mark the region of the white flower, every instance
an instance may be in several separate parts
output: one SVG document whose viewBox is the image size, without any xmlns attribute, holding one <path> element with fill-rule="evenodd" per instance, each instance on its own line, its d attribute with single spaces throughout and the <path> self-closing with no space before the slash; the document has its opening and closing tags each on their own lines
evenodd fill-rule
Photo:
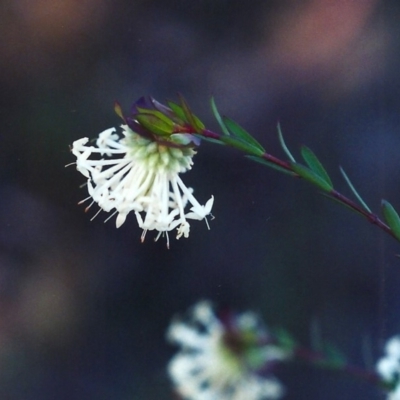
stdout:
<svg viewBox="0 0 400 400">
<path fill-rule="evenodd" d="M 385 347 L 385 356 L 380 359 L 376 365 L 376 369 L 379 375 L 389 384 L 393 385 L 393 389 L 389 391 L 387 399 L 390 400 L 400 400 L 400 335 L 397 335 L 388 340 Z"/>
<path fill-rule="evenodd" d="M 256 316 L 251 313 L 244 313 L 229 321 L 233 325 L 228 327 L 214 315 L 210 302 L 203 301 L 196 304 L 193 308 L 187 323 L 177 318 L 172 322 L 167 333 L 168 340 L 180 346 L 180 351 L 171 361 L 168 367 L 168 371 L 176 390 L 184 399 L 193 400 L 247 400 L 278 399 L 282 397 L 284 390 L 279 381 L 271 375 L 263 376 L 256 373 L 263 369 L 267 369 L 277 361 L 287 358 L 288 354 L 276 346 L 270 343 L 258 343 L 257 339 L 261 337 L 265 338 L 266 332 L 260 325 Z"/>
<path fill-rule="evenodd" d="M 190 169 L 193 163 L 192 158 L 196 151 L 190 147 L 170 147 L 143 137 L 135 133 L 126 125 L 122 125 L 122 137 L 116 133 L 114 128 L 108 129 L 101 133 L 96 142 L 96 147 L 89 144 L 88 138 L 83 138 L 74 142 L 72 148 L 72 152 L 77 158 L 76 167 L 87 179 L 89 197 L 81 202 L 93 199 L 91 206 L 94 202 L 99 205 L 100 209 L 106 212 L 114 211 L 108 219 L 117 214 L 116 223 L 117 229 L 124 223 L 129 212 L 134 211 L 139 225 L 143 230 L 142 241 L 148 230 L 155 230 L 159 232 L 156 239 L 164 232 L 167 236 L 168 245 L 168 232 L 177 228 L 177 238 L 188 237 L 190 226 L 187 219 L 203 220 L 211 212 L 213 201 L 212 196 L 203 207 L 194 197 L 192 189 L 185 186 L 179 175 Z M 185 208 L 188 203 L 192 206 L 189 212 L 185 212 Z"/>
</svg>

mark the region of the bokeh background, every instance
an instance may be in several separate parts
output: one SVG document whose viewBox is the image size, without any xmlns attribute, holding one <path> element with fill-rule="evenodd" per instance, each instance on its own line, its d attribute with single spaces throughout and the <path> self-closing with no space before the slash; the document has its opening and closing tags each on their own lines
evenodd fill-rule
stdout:
<svg viewBox="0 0 400 400">
<path fill-rule="evenodd" d="M 165 342 L 165 331 L 172 317 L 204 298 L 240 311 L 250 309 L 258 312 L 269 326 L 283 326 L 307 346 L 317 330 L 323 339 L 335 343 L 355 365 L 372 367 L 387 337 L 400 332 L 400 273 L 399 244 L 356 215 L 319 195 L 312 186 L 250 161 L 237 151 L 204 142 L 196 158 L 193 170 L 184 176 L 185 183 L 195 188 L 196 197 L 203 203 L 213 194 L 216 198 L 210 232 L 203 222 L 193 223 L 189 239 L 173 240 L 168 251 L 163 240 L 154 243 L 150 232 L 142 245 L 140 231 L 132 215 L 118 231 L 113 221 L 104 224 L 101 216 L 92 221 L 77 202 L 86 196 L 83 176 L 67 164 L 74 161 L 68 146 L 79 137 L 91 136 L 120 123 L 112 108 L 117 99 L 126 111 L 139 96 L 150 94 L 160 100 L 173 99 L 181 91 L 197 115 L 212 129 L 218 129 L 208 103 L 213 94 L 222 113 L 235 119 L 263 143 L 269 152 L 284 158 L 277 139 L 276 125 L 279 120 L 289 147 L 296 153 L 302 143 L 312 148 L 330 172 L 338 190 L 351 195 L 337 168 L 342 165 L 370 206 L 379 213 L 380 198 L 385 198 L 400 210 L 400 47 L 400 7 L 396 1 L 370 0 L 189 0 L 2 0 L 0 7 L 0 129 L 0 397 L 5 400 L 175 399 L 165 368 L 175 350 Z M 280 369 L 277 374 L 287 387 L 286 399 L 379 399 L 379 390 L 364 382 L 299 365 Z"/>
</svg>

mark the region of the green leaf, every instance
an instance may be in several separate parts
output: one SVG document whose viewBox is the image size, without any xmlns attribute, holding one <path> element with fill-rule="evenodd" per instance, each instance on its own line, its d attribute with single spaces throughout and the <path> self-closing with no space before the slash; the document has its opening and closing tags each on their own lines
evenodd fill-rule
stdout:
<svg viewBox="0 0 400 400">
<path fill-rule="evenodd" d="M 306 162 L 310 169 L 314 172 L 333 187 L 333 185 L 330 178 L 325 169 L 314 153 L 313 154 L 312 150 L 305 146 L 301 146 L 301 153 L 303 158 Z"/>
<path fill-rule="evenodd" d="M 161 112 L 160 111 L 148 109 L 137 107 L 138 115 L 148 115 L 146 116 L 152 115 L 157 118 L 157 119 L 162 121 L 171 126 L 174 126 L 174 123 L 171 119 Z"/>
<path fill-rule="evenodd" d="M 382 200 L 381 204 L 385 220 L 398 240 L 400 240 L 400 219 L 398 214 L 391 204 L 387 201 L 386 200 Z"/>
<path fill-rule="evenodd" d="M 223 117 L 223 121 L 231 133 L 242 140 L 243 141 L 257 148 L 264 153 L 266 151 L 265 150 L 257 140 L 253 137 L 244 129 L 241 126 L 231 119 L 227 117 Z"/>
<path fill-rule="evenodd" d="M 342 174 L 346 182 L 350 188 L 357 199 L 363 207 L 364 209 L 370 213 L 373 213 L 361 197 L 353 185 L 349 178 L 345 172 L 342 167 L 340 167 L 340 171 Z"/>
<path fill-rule="evenodd" d="M 320 352 L 322 348 L 322 343 L 320 326 L 319 321 L 315 318 L 313 318 L 311 322 L 310 330 L 310 334 L 311 348 L 314 351 L 318 351 Z"/>
<path fill-rule="evenodd" d="M 167 103 L 174 113 L 180 120 L 188 122 L 186 120 L 185 114 L 181 106 L 171 101 L 168 101 Z"/>
<path fill-rule="evenodd" d="M 277 126 L 278 131 L 278 135 L 281 146 L 291 162 L 295 163 L 296 162 L 295 159 L 289 150 L 284 140 L 283 135 L 281 131 L 280 123 L 278 123 Z"/>
<path fill-rule="evenodd" d="M 200 134 L 201 135 L 194 135 L 200 138 L 202 140 L 217 144 L 222 145 L 226 145 L 220 140 L 204 136 Z"/>
<path fill-rule="evenodd" d="M 221 136 L 220 140 L 225 143 L 242 151 L 249 153 L 250 155 L 259 156 L 259 157 L 263 155 L 264 151 L 238 138 L 236 138 L 229 136 Z"/>
<path fill-rule="evenodd" d="M 267 166 L 280 172 L 282 172 L 288 174 L 292 176 L 295 176 L 295 173 L 279 166 L 262 158 L 255 156 L 250 155 L 246 155 L 246 157 L 250 159 L 263 165 Z"/>
<path fill-rule="evenodd" d="M 187 123 L 188 123 L 194 128 L 196 132 L 201 132 L 205 127 L 205 125 L 193 114 L 185 100 L 182 95 L 179 95 L 181 103 L 182 109 L 186 118 L 185 118 Z"/>
<path fill-rule="evenodd" d="M 328 182 L 326 181 L 313 171 L 306 167 L 298 163 L 292 163 L 292 167 L 295 172 L 300 176 L 311 183 L 318 187 L 324 191 L 329 192 L 333 189 L 332 185 Z"/>
<path fill-rule="evenodd" d="M 119 117 L 125 122 L 125 117 L 124 117 L 121 105 L 120 106 L 119 102 L 115 101 L 114 106 L 114 110 Z"/>
<path fill-rule="evenodd" d="M 173 131 L 174 127 L 174 123 L 159 112 L 155 111 L 150 113 L 145 112 L 141 112 L 135 116 L 139 123 L 146 128 L 152 132 L 158 135 L 166 136 L 170 135 Z M 157 113 L 161 114 L 164 118 L 161 118 Z"/>
<path fill-rule="evenodd" d="M 297 343 L 293 336 L 286 330 L 280 327 L 276 328 L 271 329 L 272 332 L 274 337 L 278 343 L 279 348 L 286 350 L 290 352 L 293 352 L 297 346 Z"/>
<path fill-rule="evenodd" d="M 335 346 L 329 343 L 323 343 L 322 347 L 322 351 L 325 355 L 327 359 L 328 365 L 328 367 L 334 368 L 335 369 L 340 368 L 346 365 L 347 361 L 345 355 Z"/>
<path fill-rule="evenodd" d="M 221 129 L 225 135 L 229 136 L 230 134 L 229 130 L 228 130 L 223 121 L 216 106 L 214 98 L 212 96 L 210 103 L 211 101 L 211 105 L 212 111 L 217 121 L 221 128 Z"/>
</svg>

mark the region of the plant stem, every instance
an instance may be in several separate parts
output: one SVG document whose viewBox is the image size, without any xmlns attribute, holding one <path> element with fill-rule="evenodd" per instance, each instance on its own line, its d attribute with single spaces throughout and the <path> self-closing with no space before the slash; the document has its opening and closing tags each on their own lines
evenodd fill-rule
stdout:
<svg viewBox="0 0 400 400">
<path fill-rule="evenodd" d="M 380 376 L 374 371 L 369 371 L 359 367 L 345 363 L 335 362 L 329 359 L 322 353 L 313 351 L 305 348 L 300 347 L 295 350 L 294 356 L 299 359 L 306 362 L 317 366 L 323 368 L 331 370 L 340 372 L 371 383 L 381 388 L 390 389 L 390 385 L 386 381 L 382 380 Z"/>
<path fill-rule="evenodd" d="M 354 211 L 358 213 L 365 218 L 371 223 L 375 225 L 398 241 L 399 240 L 395 235 L 389 226 L 382 221 L 377 215 L 368 211 L 353 201 L 334 189 L 332 189 L 328 194 L 328 196 L 336 200 L 343 205 L 348 207 Z M 257 156 L 288 171 L 292 172 L 294 176 L 301 178 L 293 169 L 292 164 L 288 161 L 282 160 L 266 152 L 260 156 L 256 155 Z M 223 134 L 219 134 L 205 128 L 200 135 L 206 138 L 222 141 Z M 233 144 L 224 143 L 231 147 L 238 148 Z M 253 156 L 255 155 L 251 154 Z"/>
<path fill-rule="evenodd" d="M 382 221 L 376 214 L 369 212 L 354 202 L 335 190 L 333 190 L 328 194 L 337 200 L 341 203 L 349 207 L 363 216 L 371 223 L 378 226 L 381 229 L 390 235 L 397 240 L 398 240 L 389 226 Z"/>
</svg>

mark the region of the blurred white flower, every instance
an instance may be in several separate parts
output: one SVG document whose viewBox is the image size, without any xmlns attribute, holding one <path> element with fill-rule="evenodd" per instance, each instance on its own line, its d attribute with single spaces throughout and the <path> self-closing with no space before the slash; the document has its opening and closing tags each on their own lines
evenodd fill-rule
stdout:
<svg viewBox="0 0 400 400">
<path fill-rule="evenodd" d="M 203 220 L 211 212 L 213 201 L 212 196 L 203 207 L 193 196 L 193 190 L 185 186 L 179 175 L 190 169 L 193 163 L 192 158 L 195 154 L 195 150 L 191 147 L 168 146 L 165 142 L 161 143 L 144 137 L 134 132 L 126 125 L 122 125 L 122 137 L 116 133 L 114 128 L 108 129 L 101 133 L 96 142 L 97 147 L 88 145 L 89 139 L 83 138 L 74 142 L 72 148 L 72 152 L 77 158 L 76 167 L 87 179 L 88 192 L 90 196 L 82 201 L 93 200 L 89 207 L 94 203 L 98 204 L 101 210 L 107 212 L 114 211 L 107 220 L 117 214 L 116 223 L 117 229 L 124 223 L 129 212 L 134 211 L 139 225 L 143 229 L 142 242 L 148 230 L 158 230 L 156 240 L 165 232 L 169 245 L 168 232 L 177 228 L 177 238 L 188 237 L 190 226 L 187 219 Z M 188 202 L 191 206 L 190 211 L 185 213 L 185 208 Z M 98 157 L 92 158 L 93 154 Z"/>
<path fill-rule="evenodd" d="M 393 386 L 393 389 L 388 392 L 387 400 L 400 400 L 400 335 L 397 335 L 388 340 L 385 347 L 385 356 L 380 359 L 379 360 L 376 366 L 376 369 L 379 375 L 389 384 Z"/>
<path fill-rule="evenodd" d="M 279 381 L 271 375 L 270 371 L 275 363 L 290 357 L 287 352 L 268 341 L 268 334 L 254 313 L 243 313 L 223 321 L 216 317 L 209 302 L 203 301 L 196 304 L 191 311 L 188 320 L 175 319 L 171 324 L 167 333 L 168 340 L 180 346 L 180 350 L 171 361 L 168 367 L 169 374 L 179 395 L 188 400 L 249 400 L 280 399 L 285 391 Z"/>
</svg>

